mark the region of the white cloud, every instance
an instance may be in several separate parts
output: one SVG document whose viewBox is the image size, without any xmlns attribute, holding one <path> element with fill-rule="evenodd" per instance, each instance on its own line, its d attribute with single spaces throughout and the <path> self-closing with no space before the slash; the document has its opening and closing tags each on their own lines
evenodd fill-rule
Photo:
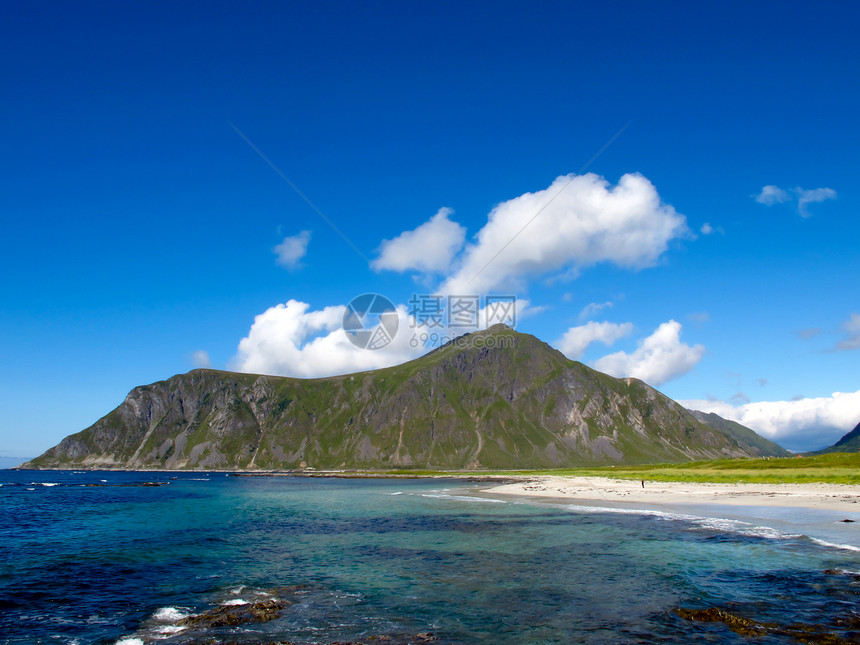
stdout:
<svg viewBox="0 0 860 645">
<path fill-rule="evenodd" d="M 593 362 L 592 367 L 617 377 L 637 377 L 653 386 L 658 386 L 688 372 L 700 362 L 705 352 L 705 347 L 701 345 L 689 346 L 680 341 L 681 324 L 673 320 L 660 324 L 653 334 L 641 341 L 637 349 L 629 355 L 623 351 L 608 355 Z"/>
<path fill-rule="evenodd" d="M 835 350 L 840 351 L 852 350 L 860 348 L 860 314 L 856 313 L 852 313 L 848 320 L 840 326 L 848 337 L 838 342 L 834 348 Z"/>
<path fill-rule="evenodd" d="M 860 391 L 850 393 L 834 393 L 829 397 L 805 398 L 789 401 L 771 401 L 753 402 L 738 406 L 722 401 L 695 400 L 679 401 L 685 408 L 713 412 L 725 418 L 736 421 L 754 430 L 758 433 L 792 450 L 816 450 L 832 445 L 845 434 L 854 428 L 860 419 Z"/>
<path fill-rule="evenodd" d="M 701 233 L 705 235 L 709 235 L 714 232 L 714 229 L 711 224 L 706 222 L 701 226 L 700 231 Z"/>
<path fill-rule="evenodd" d="M 763 187 L 759 194 L 753 196 L 756 202 L 769 206 L 792 202 L 796 203 L 797 211 L 802 217 L 807 218 L 811 216 L 807 208 L 808 204 L 837 199 L 837 192 L 831 188 L 805 189 L 798 187 L 788 191 L 773 185 L 768 185 Z"/>
<path fill-rule="evenodd" d="M 806 190 L 799 187 L 794 190 L 798 201 L 798 211 L 801 216 L 806 218 L 811 216 L 807 209 L 807 205 L 811 203 L 823 202 L 823 201 L 836 199 L 837 195 L 836 191 L 830 188 L 821 188 Z"/>
<path fill-rule="evenodd" d="M 497 205 L 488 216 L 488 221 L 464 249 L 466 229 L 450 219 L 451 209 L 443 208 L 424 224 L 383 243 L 372 268 L 401 271 L 415 270 L 427 273 L 443 273 L 443 283 L 435 292 L 441 295 L 514 295 L 526 280 L 559 271 L 572 276 L 582 268 L 602 261 L 637 270 L 655 264 L 673 239 L 690 234 L 684 216 L 662 202 L 654 186 L 640 174 L 625 174 L 614 187 L 598 175 L 559 176 L 548 189 L 524 195 Z M 354 347 L 340 325 L 345 306 L 328 307 L 312 312 L 308 304 L 292 300 L 269 309 L 257 316 L 246 337 L 241 340 L 233 365 L 241 371 L 312 377 L 370 369 L 399 363 L 421 354 L 427 347 L 408 347 L 409 338 L 428 329 L 410 329 L 411 333 L 398 334 L 394 342 L 383 350 L 368 351 Z M 310 236 L 308 231 L 287 239 L 275 249 L 280 263 L 292 267 L 304 256 Z M 542 310 L 519 298 L 516 303 L 518 319 Z M 593 339 L 608 343 L 613 334 L 606 327 Z M 440 330 L 447 338 L 470 330 Z M 405 307 L 399 306 L 404 325 L 408 326 Z"/>
<path fill-rule="evenodd" d="M 274 247 L 273 251 L 276 255 L 276 263 L 279 265 L 289 269 L 294 269 L 298 267 L 299 262 L 306 254 L 311 235 L 311 231 L 305 230 L 294 236 L 288 236 L 278 245 Z"/>
<path fill-rule="evenodd" d="M 614 187 L 601 177 L 590 173 L 578 176 L 560 176 L 545 190 L 525 194 L 497 205 L 488 216 L 488 221 L 462 253 L 458 269 L 439 288 L 440 293 L 486 293 L 497 290 L 517 291 L 528 278 L 564 269 L 573 275 L 581 268 L 603 262 L 610 262 L 625 268 L 638 269 L 654 265 L 666 250 L 671 240 L 689 234 L 684 216 L 662 202 L 656 190 L 647 178 L 638 174 L 625 174 Z"/>
<path fill-rule="evenodd" d="M 774 185 L 765 185 L 759 194 L 754 196 L 756 202 L 770 206 L 779 203 L 784 203 L 791 200 L 790 194 L 786 191 Z"/>
<path fill-rule="evenodd" d="M 609 301 L 601 303 L 591 303 L 585 306 L 581 311 L 579 315 L 579 321 L 585 321 L 595 316 L 603 310 L 614 306 L 613 302 Z"/>
<path fill-rule="evenodd" d="M 309 310 L 310 304 L 290 299 L 287 303 L 274 306 L 257 316 L 247 336 L 240 341 L 237 355 L 233 362 L 234 369 L 244 372 L 300 377 L 319 377 L 367 370 L 399 364 L 416 357 L 427 350 L 410 347 L 409 323 L 405 308 L 397 307 L 400 316 L 399 330 L 392 343 L 383 348 L 375 350 L 362 349 L 352 343 L 342 328 L 345 305 L 330 306 L 320 310 Z"/>
<path fill-rule="evenodd" d="M 579 359 L 584 353 L 588 346 L 594 342 L 600 342 L 606 345 L 610 346 L 619 339 L 632 333 L 633 329 L 632 322 L 617 324 L 609 322 L 599 322 L 590 321 L 584 325 L 570 328 L 557 344 L 560 351 L 573 360 Z"/>
<path fill-rule="evenodd" d="M 198 350 L 192 353 L 191 359 L 192 363 L 195 368 L 210 368 L 212 364 L 210 358 L 208 354 L 205 350 Z"/>
<path fill-rule="evenodd" d="M 448 218 L 454 212 L 448 208 L 442 208 L 429 220 L 413 230 L 404 232 L 392 240 L 384 240 L 381 245 L 379 257 L 372 262 L 372 267 L 377 270 L 387 269 L 397 271 L 417 270 L 424 272 L 444 272 L 450 269 L 456 253 L 464 246 L 466 228 Z"/>
</svg>

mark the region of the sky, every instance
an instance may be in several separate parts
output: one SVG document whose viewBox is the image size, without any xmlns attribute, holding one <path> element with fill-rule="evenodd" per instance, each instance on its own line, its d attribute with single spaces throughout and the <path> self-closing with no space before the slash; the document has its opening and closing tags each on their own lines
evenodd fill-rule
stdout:
<svg viewBox="0 0 860 645">
<path fill-rule="evenodd" d="M 603 372 L 642 379 L 683 404 L 738 420 L 793 451 L 830 445 L 860 422 L 860 272 L 857 171 L 860 53 L 855 31 L 860 11 L 855 3 L 413 2 L 12 2 L 0 8 L 0 118 L 0 289 L 0 457 L 33 457 L 114 409 L 132 388 L 199 367 L 310 377 L 381 367 L 417 357 L 440 341 L 466 331 L 447 316 L 434 328 L 430 307 L 467 296 L 477 305 L 477 326 L 490 322 L 499 302 L 515 303 L 507 322 Z M 385 296 L 400 318 L 397 333 L 383 348 L 360 348 L 342 327 L 353 298 L 368 293 Z"/>
</svg>

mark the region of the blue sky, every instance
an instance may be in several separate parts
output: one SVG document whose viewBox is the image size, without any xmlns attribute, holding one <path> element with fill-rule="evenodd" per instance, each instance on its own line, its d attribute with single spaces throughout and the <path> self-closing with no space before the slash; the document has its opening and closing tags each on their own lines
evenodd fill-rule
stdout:
<svg viewBox="0 0 860 645">
<path fill-rule="evenodd" d="M 216 368 L 310 375 L 389 363 L 413 354 L 345 351 L 337 321 L 344 305 L 360 293 L 377 292 L 404 306 L 412 293 L 433 294 L 453 287 L 516 295 L 521 308 L 516 326 L 597 367 L 641 377 L 672 397 L 737 419 L 795 450 L 829 445 L 860 421 L 857 150 L 860 61 L 855 30 L 860 11 L 854 3 L 540 3 L 530 7 L 514 3 L 100 3 L 10 2 L 0 19 L 2 145 L 0 198 L 0 268 L 3 276 L 0 456 L 34 456 L 118 406 L 131 388 L 209 363 Z M 231 127 L 233 123 L 351 242 L 347 243 Z M 504 238 L 515 239 L 475 283 L 464 272 L 494 254 Z M 574 175 L 623 127 L 623 131 L 579 178 Z"/>
</svg>

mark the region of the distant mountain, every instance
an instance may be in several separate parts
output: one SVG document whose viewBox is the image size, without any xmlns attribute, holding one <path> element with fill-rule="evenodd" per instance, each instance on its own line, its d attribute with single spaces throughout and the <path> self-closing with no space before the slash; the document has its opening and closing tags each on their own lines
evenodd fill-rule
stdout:
<svg viewBox="0 0 860 645">
<path fill-rule="evenodd" d="M 854 428 L 840 439 L 832 446 L 809 454 L 824 454 L 838 452 L 856 452 L 860 451 L 860 422 Z"/>
<path fill-rule="evenodd" d="M 462 469 L 491 468 L 536 468 L 612 464 L 671 462 L 724 457 L 782 455 L 786 451 L 741 426 L 724 425 L 710 418 L 704 421 L 636 378 L 616 379 L 572 360 L 534 337 L 501 325 L 465 336 L 414 361 L 386 369 L 329 378 L 301 379 L 199 370 L 133 389 L 120 406 L 85 430 L 71 436 L 24 466 L 33 468 L 184 469 L 403 468 Z"/>
<path fill-rule="evenodd" d="M 741 445 L 745 445 L 757 456 L 768 456 L 789 457 L 795 454 L 759 435 L 753 430 L 734 421 L 725 419 L 714 413 L 707 413 L 696 410 L 690 410 L 691 414 L 701 421 L 715 428 L 736 439 Z"/>
</svg>

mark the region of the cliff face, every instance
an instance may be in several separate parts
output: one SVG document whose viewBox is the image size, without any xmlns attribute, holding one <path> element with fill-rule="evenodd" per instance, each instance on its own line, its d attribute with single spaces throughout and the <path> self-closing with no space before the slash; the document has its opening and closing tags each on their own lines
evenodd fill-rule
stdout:
<svg viewBox="0 0 860 645">
<path fill-rule="evenodd" d="M 324 379 L 298 379 L 198 370 L 132 390 L 120 406 L 86 430 L 68 437 L 24 467 L 45 468 L 211 468 L 242 469 L 297 468 L 305 465 L 317 468 L 533 468 L 687 460 L 783 453 L 781 448 L 753 434 L 757 441 L 701 421 L 677 404 L 637 379 L 615 379 L 571 360 L 535 338 L 500 326 L 466 337 L 463 347 L 447 346 L 414 361 L 393 368 Z"/>
</svg>

